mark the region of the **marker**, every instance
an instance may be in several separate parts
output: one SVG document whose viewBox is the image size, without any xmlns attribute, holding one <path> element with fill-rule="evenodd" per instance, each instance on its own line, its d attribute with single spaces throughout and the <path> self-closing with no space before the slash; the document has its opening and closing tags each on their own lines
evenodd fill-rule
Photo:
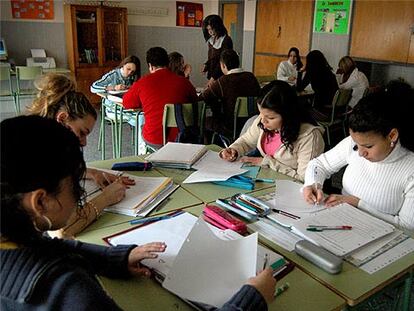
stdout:
<svg viewBox="0 0 414 311">
<path fill-rule="evenodd" d="M 296 215 L 286 212 L 282 210 L 272 208 L 272 211 L 279 214 L 289 217 L 296 220 L 300 219 L 300 217 Z"/>
<path fill-rule="evenodd" d="M 351 230 L 352 228 L 352 226 L 345 225 L 341 226 L 324 226 L 312 225 L 308 225 L 307 229 L 306 230 L 308 231 L 319 232 L 327 230 Z"/>
<path fill-rule="evenodd" d="M 290 284 L 289 286 L 289 283 L 286 283 L 276 289 L 274 295 L 274 297 L 276 297 L 280 295 L 289 288 Z"/>
</svg>

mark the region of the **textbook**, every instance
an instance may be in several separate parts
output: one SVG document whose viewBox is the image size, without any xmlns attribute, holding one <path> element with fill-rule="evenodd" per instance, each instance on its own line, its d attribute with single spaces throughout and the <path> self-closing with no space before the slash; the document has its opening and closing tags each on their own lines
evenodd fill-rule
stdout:
<svg viewBox="0 0 414 311">
<path fill-rule="evenodd" d="M 262 269 L 265 264 L 272 267 L 276 274 L 289 270 L 290 264 L 280 255 L 259 245 L 257 241 L 257 233 L 244 237 L 231 230 L 221 230 L 208 224 L 203 219 L 181 211 L 172 213 L 170 218 L 135 227 L 103 239 L 112 246 L 123 244 L 136 244 L 140 245 L 155 241 L 164 241 L 167 247 L 164 253 L 159 253 L 157 259 L 144 259 L 141 264 L 153 269 L 157 280 L 168 290 L 188 301 L 220 307 L 246 283 L 247 279 L 253 276 Z"/>
<path fill-rule="evenodd" d="M 154 153 L 151 154 L 145 159 L 151 162 L 155 166 L 171 168 L 179 168 L 190 169 L 194 163 L 204 155 L 207 151 L 206 145 L 197 144 L 177 143 L 173 142 L 169 142 Z"/>
<path fill-rule="evenodd" d="M 135 181 L 135 185 L 130 186 L 126 191 L 125 198 L 119 202 L 106 208 L 105 211 L 117 213 L 129 216 L 139 216 L 143 217 L 150 213 L 155 208 L 165 199 L 177 189 L 179 185 L 175 185 L 171 179 L 167 177 L 140 177 L 128 174 L 123 174 L 123 176 L 127 176 Z M 85 188 L 87 195 L 87 200 L 89 200 L 103 192 L 92 180 L 85 180 Z M 116 174 L 119 172 L 106 170 L 104 170 Z"/>
</svg>

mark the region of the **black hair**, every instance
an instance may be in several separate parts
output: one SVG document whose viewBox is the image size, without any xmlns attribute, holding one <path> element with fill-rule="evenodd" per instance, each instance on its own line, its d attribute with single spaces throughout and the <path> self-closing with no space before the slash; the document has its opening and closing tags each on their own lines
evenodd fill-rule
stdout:
<svg viewBox="0 0 414 311">
<path fill-rule="evenodd" d="M 299 54 L 299 49 L 295 47 L 291 47 L 288 52 L 287 56 L 289 57 L 289 56 L 292 51 L 295 52 L 297 58 L 296 69 L 299 70 L 302 68 L 303 64 L 301 60 L 300 53 Z"/>
<path fill-rule="evenodd" d="M 308 123 L 317 125 L 308 112 L 298 100 L 295 91 L 286 81 L 274 80 L 265 86 L 262 90 L 261 94 L 258 99 L 258 104 L 262 108 L 271 110 L 278 114 L 280 114 L 282 118 L 282 126 L 280 130 L 281 140 L 284 145 L 293 152 L 293 143 L 298 139 L 301 123 Z M 260 122 L 258 126 L 265 130 L 262 123 Z"/>
<path fill-rule="evenodd" d="M 212 14 L 204 18 L 202 25 L 202 29 L 205 40 L 208 41 L 210 37 L 209 32 L 208 34 L 207 26 L 210 26 L 216 33 L 218 38 L 228 34 L 227 30 L 224 25 L 222 18 L 218 15 Z"/>
<path fill-rule="evenodd" d="M 306 75 L 310 75 L 310 80 L 313 81 L 317 79 L 322 75 L 326 74 L 326 72 L 328 72 L 332 73 L 332 68 L 329 64 L 324 55 L 321 51 L 317 50 L 312 50 L 307 54 L 306 59 Z"/>
<path fill-rule="evenodd" d="M 220 62 L 224 63 L 226 66 L 228 70 L 239 68 L 240 64 L 239 57 L 236 51 L 235 51 L 231 49 L 226 49 L 222 51 L 220 55 Z"/>
<path fill-rule="evenodd" d="M 367 132 L 374 132 L 386 137 L 394 127 L 399 131 L 399 139 L 402 146 L 414 152 L 414 137 L 412 134 L 414 128 L 410 119 L 414 114 L 412 104 L 414 101 L 414 93 L 413 89 L 394 85 L 394 88 L 387 88 L 387 90 L 374 93 L 362 98 L 353 109 L 349 118 L 349 128 L 354 132 L 366 133 Z"/>
<path fill-rule="evenodd" d="M 169 62 L 169 69 L 173 72 L 179 75 L 184 76 L 183 67 L 182 65 L 183 55 L 178 52 L 170 52 L 172 53 L 168 54 Z"/>
<path fill-rule="evenodd" d="M 0 125 L 1 135 L 1 203 L 0 211 L 1 219 L 1 236 L 11 241 L 25 245 L 31 245 L 40 239 L 40 233 L 35 230 L 31 217 L 22 204 L 23 194 L 42 188 L 50 194 L 58 194 L 61 190 L 61 181 L 70 176 L 72 183 L 74 198 L 79 202 L 84 192 L 80 182 L 84 175 L 86 168 L 78 138 L 67 128 L 53 120 L 37 116 L 21 116 L 2 121 Z"/>
<path fill-rule="evenodd" d="M 164 48 L 160 47 L 152 47 L 147 51 L 146 56 L 146 60 L 147 64 L 150 64 L 155 67 L 168 67 L 169 61 L 168 55 L 166 50 Z"/>
</svg>

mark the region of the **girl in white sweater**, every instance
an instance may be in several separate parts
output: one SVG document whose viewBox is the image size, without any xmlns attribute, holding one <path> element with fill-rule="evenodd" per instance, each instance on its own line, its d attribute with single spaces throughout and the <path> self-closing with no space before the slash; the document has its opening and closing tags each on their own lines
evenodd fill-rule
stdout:
<svg viewBox="0 0 414 311">
<path fill-rule="evenodd" d="M 404 110 L 411 109 L 407 103 L 414 102 L 413 91 L 411 90 L 402 95 L 390 92 L 383 92 L 363 98 L 355 107 L 349 119 L 350 136 L 341 141 L 337 146 L 310 162 L 305 173 L 305 185 L 303 192 L 305 200 L 310 203 L 319 203 L 323 201 L 328 206 L 334 206 L 341 203 L 348 203 L 408 231 L 414 231 L 414 140 L 412 136 L 412 124 L 407 119 L 413 115 Z M 343 184 L 342 195 L 330 195 L 324 199 L 321 186 L 326 178 L 348 165 L 343 176 Z"/>
</svg>

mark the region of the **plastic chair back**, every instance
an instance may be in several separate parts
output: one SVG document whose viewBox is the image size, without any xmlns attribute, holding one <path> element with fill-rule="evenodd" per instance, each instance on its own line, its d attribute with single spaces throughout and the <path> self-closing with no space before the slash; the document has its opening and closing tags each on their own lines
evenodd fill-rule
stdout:
<svg viewBox="0 0 414 311">
<path fill-rule="evenodd" d="M 175 120 L 174 104 L 167 104 L 164 106 L 163 119 L 163 124 L 162 122 L 163 130 L 163 145 L 167 144 L 168 128 L 174 127 L 177 127 L 176 118 Z M 193 104 L 189 103 L 185 103 L 187 104 L 182 104 L 183 108 L 183 113 L 184 121 L 187 126 L 191 126 L 194 124 L 193 115 Z"/>
<path fill-rule="evenodd" d="M 342 115 L 346 113 L 348 104 L 351 98 L 352 94 L 352 89 L 338 89 L 335 94 L 332 104 L 331 123 L 335 123 L 334 122 L 337 117 Z"/>
<path fill-rule="evenodd" d="M 4 90 L 2 89 L 0 93 L 0 96 L 13 96 L 13 92 L 11 79 L 10 66 L 0 66 L 0 81 L 8 81 L 9 87 L 9 89 L 8 90 Z"/>
<path fill-rule="evenodd" d="M 235 140 L 237 135 L 237 122 L 238 118 L 248 118 L 257 113 L 253 111 L 250 110 L 254 110 L 256 103 L 256 97 L 238 97 L 236 100 L 234 111 L 233 129 L 233 140 Z M 248 105 L 253 106 L 253 107 L 248 107 L 250 106 Z"/>
<path fill-rule="evenodd" d="M 25 80 L 35 80 L 38 76 L 42 74 L 42 67 L 38 66 L 31 67 L 23 66 L 16 66 L 16 69 L 17 79 L 22 81 Z"/>
</svg>

